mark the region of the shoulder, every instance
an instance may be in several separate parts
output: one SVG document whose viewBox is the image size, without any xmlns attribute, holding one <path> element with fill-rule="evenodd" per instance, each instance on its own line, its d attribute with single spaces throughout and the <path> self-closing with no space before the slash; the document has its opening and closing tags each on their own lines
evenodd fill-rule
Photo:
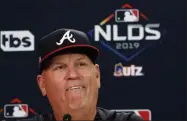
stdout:
<svg viewBox="0 0 187 121">
<path fill-rule="evenodd" d="M 143 119 L 139 116 L 133 113 L 119 112 L 117 112 L 113 110 L 109 110 L 98 107 L 97 110 L 97 115 L 98 117 L 98 114 L 101 119 L 102 120 L 106 120 L 121 121 L 143 121 Z"/>
</svg>

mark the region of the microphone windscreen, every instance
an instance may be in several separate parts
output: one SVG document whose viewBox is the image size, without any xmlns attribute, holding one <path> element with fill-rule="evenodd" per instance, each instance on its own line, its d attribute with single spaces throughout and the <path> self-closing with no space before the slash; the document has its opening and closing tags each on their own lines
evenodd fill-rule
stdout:
<svg viewBox="0 0 187 121">
<path fill-rule="evenodd" d="M 63 117 L 63 121 L 71 121 L 71 115 L 69 114 L 65 114 Z"/>
</svg>

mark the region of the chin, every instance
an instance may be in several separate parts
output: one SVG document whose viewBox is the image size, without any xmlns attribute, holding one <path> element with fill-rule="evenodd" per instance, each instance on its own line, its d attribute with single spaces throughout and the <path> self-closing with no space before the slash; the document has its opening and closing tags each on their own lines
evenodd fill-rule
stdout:
<svg viewBox="0 0 187 121">
<path fill-rule="evenodd" d="M 77 101 L 69 105 L 70 108 L 74 110 L 79 109 L 81 109 L 85 107 L 86 105 L 86 101 Z"/>
</svg>

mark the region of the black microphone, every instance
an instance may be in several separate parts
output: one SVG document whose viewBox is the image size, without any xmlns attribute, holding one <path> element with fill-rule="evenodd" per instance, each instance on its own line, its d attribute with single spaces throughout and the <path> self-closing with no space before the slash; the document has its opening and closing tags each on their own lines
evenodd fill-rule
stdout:
<svg viewBox="0 0 187 121">
<path fill-rule="evenodd" d="M 69 114 L 65 114 L 63 117 L 63 121 L 71 121 L 71 115 Z"/>
</svg>

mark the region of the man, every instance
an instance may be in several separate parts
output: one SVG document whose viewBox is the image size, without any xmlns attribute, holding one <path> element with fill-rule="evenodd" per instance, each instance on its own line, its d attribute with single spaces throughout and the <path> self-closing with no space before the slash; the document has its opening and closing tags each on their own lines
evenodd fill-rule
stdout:
<svg viewBox="0 0 187 121">
<path fill-rule="evenodd" d="M 99 50 L 95 47 L 91 45 L 90 40 L 86 34 L 80 31 L 71 29 L 59 29 L 47 35 L 41 39 L 39 47 L 40 55 L 40 73 L 37 77 L 38 84 L 43 96 L 47 96 L 52 108 L 53 112 L 52 114 L 44 114 L 34 117 L 33 120 L 37 121 L 61 120 L 109 120 L 124 121 L 128 120 L 135 121 L 141 121 L 142 119 L 138 116 L 134 114 L 126 113 L 118 113 L 101 108 L 97 107 L 98 93 L 100 86 L 100 76 L 99 65 L 95 63 L 98 56 Z"/>
</svg>

